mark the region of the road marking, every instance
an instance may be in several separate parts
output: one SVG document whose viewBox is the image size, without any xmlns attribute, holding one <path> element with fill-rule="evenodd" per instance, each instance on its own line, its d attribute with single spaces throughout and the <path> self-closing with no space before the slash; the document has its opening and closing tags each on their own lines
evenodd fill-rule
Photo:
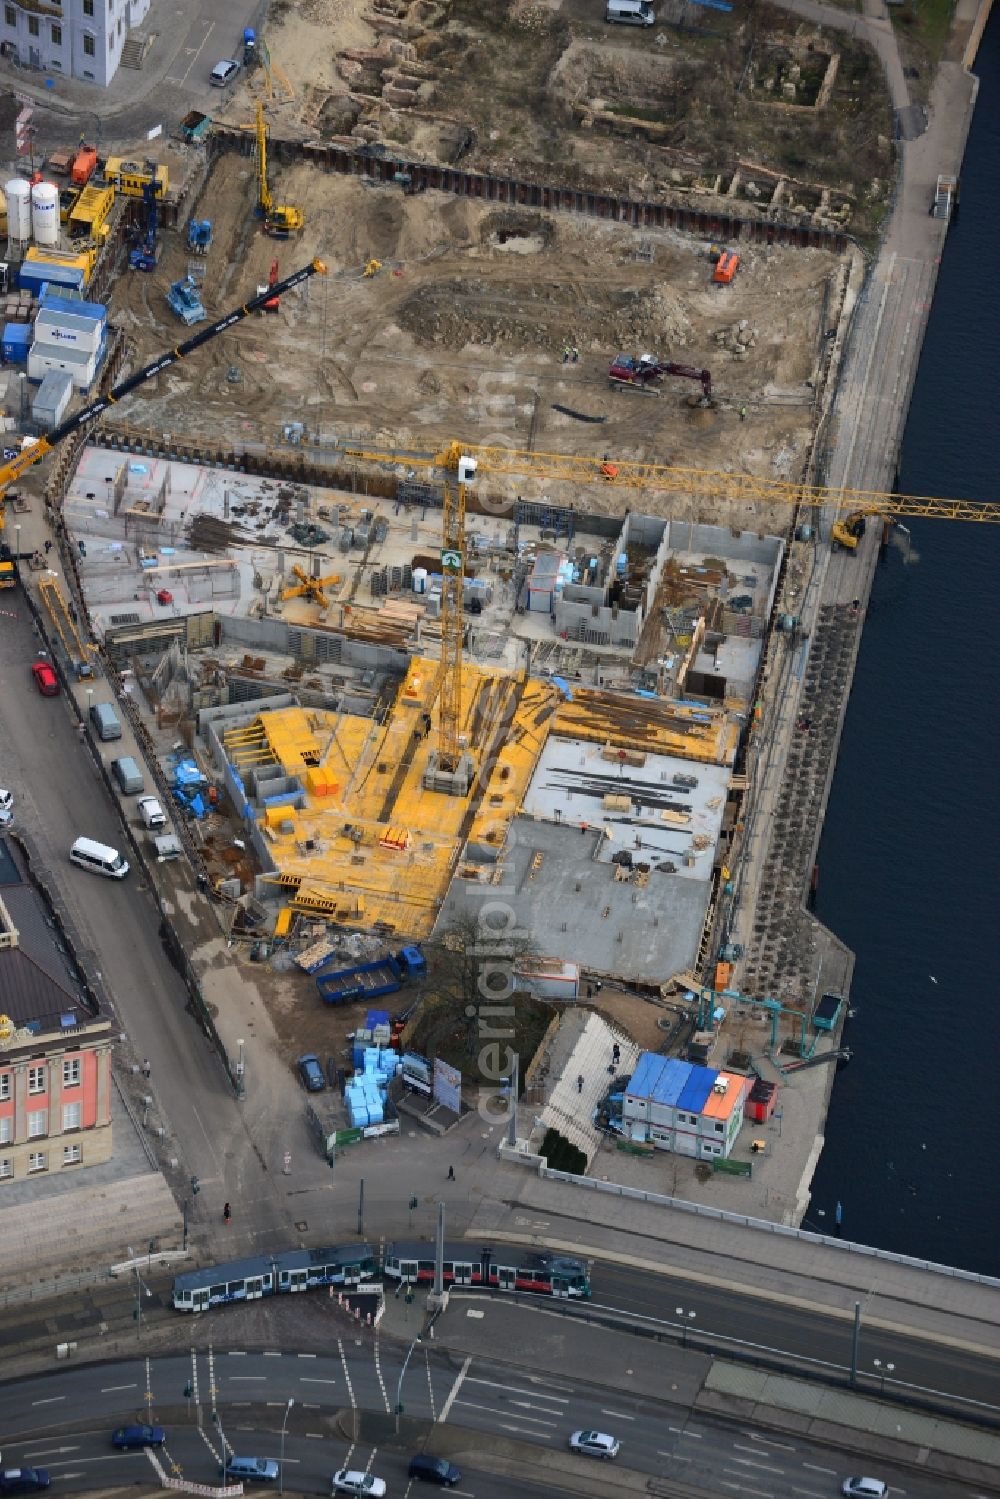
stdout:
<svg viewBox="0 0 1000 1499">
<path fill-rule="evenodd" d="M 747 1432 L 748 1437 L 754 1442 L 788 1451 L 796 1451 L 795 1445 L 779 1442 L 759 1435 L 753 1432 Z M 749 1449 L 740 1449 L 743 1450 L 751 1450 Z"/>
<path fill-rule="evenodd" d="M 22 1456 L 25 1461 L 33 1461 L 39 1458 L 51 1455 L 59 1455 L 66 1452 L 79 1451 L 79 1445 L 71 1446 L 65 1445 L 57 1448 L 40 1450 L 32 1452 L 25 1452 Z"/>
<path fill-rule="evenodd" d="M 467 1383 L 484 1385 L 494 1390 L 499 1390 L 521 1395 L 537 1396 L 540 1392 L 536 1390 L 528 1390 L 518 1387 L 499 1384 L 494 1381 L 475 1377 L 471 1377 Z M 549 1395 L 546 1391 L 543 1398 L 559 1404 L 565 1404 L 569 1403 L 568 1397 Z"/>
<path fill-rule="evenodd" d="M 60 1462 L 51 1462 L 46 1465 L 50 1468 L 67 1467 L 76 1462 L 95 1463 L 110 1460 L 115 1460 L 141 1458 L 152 1449 L 141 1449 L 141 1450 L 107 1453 L 93 1457 L 78 1457 Z"/>
<path fill-rule="evenodd" d="M 737 1485 L 721 1481 L 725 1487 L 736 1489 L 742 1495 L 754 1496 L 754 1499 L 776 1499 L 771 1491 L 763 1491 L 755 1490 L 745 1487 L 744 1484 Z M 733 1473 L 733 1470 L 724 1468 L 723 1472 Z M 733 1475 L 745 1479 L 745 1475 L 735 1474 Z"/>
<path fill-rule="evenodd" d="M 266 1357 L 271 1357 L 280 1358 L 282 1355 L 280 1351 L 264 1351 L 263 1356 Z"/>
<path fill-rule="evenodd" d="M 306 1432 L 306 1437 L 310 1439 L 314 1439 L 323 1440 L 325 1435 L 321 1433 L 310 1433 Z"/>
<path fill-rule="evenodd" d="M 313 1353 L 300 1353 L 296 1355 L 300 1359 L 317 1359 L 317 1354 Z"/>
<path fill-rule="evenodd" d="M 65 1400 L 66 1396 L 58 1396 L 56 1397 L 50 1397 L 32 1402 L 33 1407 L 46 1405 L 52 1403 L 59 1403 Z"/>
<path fill-rule="evenodd" d="M 705 1434 L 674 1427 L 667 1427 L 670 1431 L 681 1436 L 687 1437 L 698 1440 L 702 1440 Z"/>
<path fill-rule="evenodd" d="M 432 1422 L 436 1421 L 436 1407 L 431 1367 L 429 1356 L 429 1350 L 425 1348 L 425 1362 L 429 1402 Z"/>
<path fill-rule="evenodd" d="M 637 1417 L 615 1411 L 610 1409 L 602 1408 L 601 1413 L 612 1417 L 615 1419 L 627 1421 L 634 1421 Z"/>
<path fill-rule="evenodd" d="M 473 1403 L 468 1401 L 461 1400 L 456 1403 L 465 1408 L 488 1413 L 492 1415 L 505 1414 L 505 1412 L 499 1411 L 492 1407 Z M 521 1421 L 528 1421 L 535 1424 L 553 1428 L 558 1424 L 554 1421 L 550 1421 L 526 1415 L 516 1417 Z M 557 1415 L 556 1411 L 548 1414 Z"/>
<path fill-rule="evenodd" d="M 733 1458 L 729 1460 L 742 1465 L 781 1475 L 786 1471 L 784 1469 L 767 1465 L 745 1458 Z"/>
<path fill-rule="evenodd" d="M 356 1402 L 345 1353 L 342 1339 L 338 1337 L 338 1347 L 341 1359 L 344 1376 L 351 1403 L 351 1409 L 357 1409 Z"/>
<path fill-rule="evenodd" d="M 234 1357 L 244 1357 L 248 1356 L 246 1351 L 238 1350 L 227 1350 L 227 1356 Z"/>
<path fill-rule="evenodd" d="M 508 1425 L 501 1424 L 500 1429 L 516 1433 L 521 1433 L 526 1435 L 530 1435 L 533 1441 L 543 1441 L 552 1440 L 552 1437 L 547 1433 L 526 1432 L 523 1428 L 514 1425 L 506 1424 Z"/>
<path fill-rule="evenodd" d="M 335 1385 L 338 1381 L 334 1378 L 320 1378 L 300 1376 L 300 1382 L 327 1385 Z"/>
<path fill-rule="evenodd" d="M 439 1424 L 445 1424 L 452 1407 L 465 1380 L 472 1362 L 472 1356 L 467 1356 L 454 1382 L 438 1420 Z"/>
<path fill-rule="evenodd" d="M 110 1387 L 102 1387 L 99 1393 L 105 1393 L 116 1392 L 138 1387 L 135 1381 L 133 1383 Z"/>
<path fill-rule="evenodd" d="M 670 1459 L 675 1462 L 686 1463 L 693 1461 L 692 1458 L 663 1450 L 658 1450 L 657 1454 Z"/>
<path fill-rule="evenodd" d="M 265 1382 L 267 1376 L 230 1376 L 231 1382 Z"/>
<path fill-rule="evenodd" d="M 802 1466 L 806 1469 L 827 1475 L 835 1475 L 837 1470 L 813 1464 L 803 1461 Z"/>
<path fill-rule="evenodd" d="M 373 1349 L 374 1365 L 385 1406 L 386 1414 L 390 1413 L 390 1405 L 387 1391 L 381 1368 L 379 1338 L 378 1328 L 376 1327 L 373 1340 Z"/>
</svg>

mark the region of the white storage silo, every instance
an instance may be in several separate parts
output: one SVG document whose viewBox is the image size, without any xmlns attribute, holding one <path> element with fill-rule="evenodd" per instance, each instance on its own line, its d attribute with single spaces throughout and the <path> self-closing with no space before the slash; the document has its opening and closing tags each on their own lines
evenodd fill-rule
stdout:
<svg viewBox="0 0 1000 1499">
<path fill-rule="evenodd" d="M 413 568 L 412 575 L 412 589 L 415 594 L 423 594 L 427 591 L 428 573 L 427 569 L 421 567 Z"/>
<path fill-rule="evenodd" d="M 22 178 L 16 178 L 7 182 L 5 190 L 7 202 L 8 232 L 10 238 L 15 241 L 25 242 L 31 238 L 31 189 L 29 183 Z"/>
<path fill-rule="evenodd" d="M 32 226 L 32 236 L 37 244 L 44 246 L 57 246 L 59 242 L 59 192 L 57 187 L 50 183 L 43 182 L 35 185 L 31 190 Z"/>
</svg>

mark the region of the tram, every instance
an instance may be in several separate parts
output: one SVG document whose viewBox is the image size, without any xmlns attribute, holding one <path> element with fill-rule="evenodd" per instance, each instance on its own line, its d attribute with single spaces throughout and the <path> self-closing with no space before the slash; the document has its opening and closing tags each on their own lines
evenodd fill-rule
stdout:
<svg viewBox="0 0 1000 1499">
<path fill-rule="evenodd" d="M 275 1254 L 249 1258 L 185 1273 L 175 1277 L 171 1304 L 179 1311 L 196 1312 L 220 1305 L 258 1300 L 275 1294 L 298 1293 L 317 1287 L 351 1287 L 379 1279 L 379 1268 L 375 1257 L 368 1244 L 335 1247 L 290 1250 Z"/>
<path fill-rule="evenodd" d="M 511 1246 L 471 1248 L 467 1242 L 444 1245 L 443 1283 L 449 1287 L 480 1287 L 511 1293 L 521 1292 L 567 1299 L 586 1299 L 592 1294 L 586 1262 L 572 1257 L 526 1251 Z M 425 1243 L 393 1243 L 387 1250 L 384 1268 L 385 1279 L 403 1284 L 432 1283 L 434 1275 L 434 1245 Z"/>
</svg>

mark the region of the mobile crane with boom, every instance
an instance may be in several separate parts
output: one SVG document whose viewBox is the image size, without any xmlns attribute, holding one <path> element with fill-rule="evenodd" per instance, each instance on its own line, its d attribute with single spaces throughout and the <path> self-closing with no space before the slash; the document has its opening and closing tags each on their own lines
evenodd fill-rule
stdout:
<svg viewBox="0 0 1000 1499">
<path fill-rule="evenodd" d="M 12 484 L 63 440 L 82 429 L 144 383 L 188 356 L 223 332 L 259 309 L 272 297 L 280 296 L 309 279 L 314 274 L 326 274 L 326 264 L 317 258 L 240 306 L 233 309 L 177 346 L 123 380 L 106 393 L 74 413 L 41 438 L 30 442 L 13 458 L 0 466 L 0 530 L 3 526 L 4 496 Z"/>
</svg>

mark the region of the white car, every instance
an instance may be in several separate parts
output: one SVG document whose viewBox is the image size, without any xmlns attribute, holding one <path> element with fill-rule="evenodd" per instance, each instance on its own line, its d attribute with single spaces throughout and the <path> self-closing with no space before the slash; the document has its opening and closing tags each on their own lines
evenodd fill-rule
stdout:
<svg viewBox="0 0 1000 1499">
<path fill-rule="evenodd" d="M 617 1457 L 620 1449 L 619 1441 L 612 1435 L 595 1431 L 578 1431 L 569 1436 L 569 1449 L 579 1454 L 606 1460 L 611 1460 Z"/>
<path fill-rule="evenodd" d="M 11 812 L 13 807 L 13 797 L 11 792 L 7 789 L 0 788 L 0 811 Z"/>
<path fill-rule="evenodd" d="M 166 818 L 160 802 L 155 796 L 147 795 L 140 797 L 137 802 L 137 809 L 146 828 L 153 830 L 163 828 L 166 824 Z"/>
<path fill-rule="evenodd" d="M 366 1499 L 384 1499 L 386 1492 L 386 1484 L 383 1479 L 357 1470 L 344 1469 L 334 1474 L 332 1481 L 332 1491 L 334 1495 L 343 1494 L 362 1496 Z"/>
<path fill-rule="evenodd" d="M 871 1477 L 857 1476 L 845 1479 L 842 1486 L 842 1494 L 849 1499 L 886 1499 L 888 1492 L 888 1486 L 881 1480 Z"/>
</svg>

